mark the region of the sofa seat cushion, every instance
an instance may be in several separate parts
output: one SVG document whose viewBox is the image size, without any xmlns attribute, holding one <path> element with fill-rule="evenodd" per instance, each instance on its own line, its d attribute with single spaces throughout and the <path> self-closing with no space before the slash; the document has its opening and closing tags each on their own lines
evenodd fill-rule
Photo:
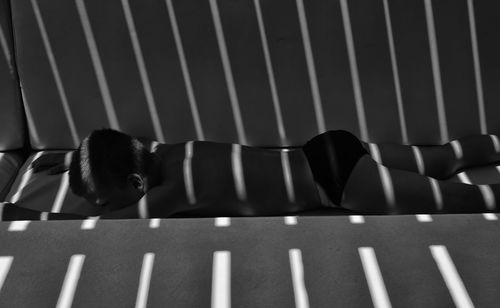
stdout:
<svg viewBox="0 0 500 308">
<path fill-rule="evenodd" d="M 89 203 L 84 199 L 74 195 L 69 187 L 69 181 L 68 172 L 56 175 L 49 175 L 45 172 L 33 173 L 30 167 L 31 163 L 37 158 L 44 153 L 64 153 L 64 151 L 42 151 L 31 154 L 22 166 L 8 194 L 5 199 L 5 201 L 13 203 L 21 207 L 39 211 L 61 213 L 78 214 L 86 216 L 98 215 L 99 209 Z"/>
<path fill-rule="evenodd" d="M 24 161 L 22 155 L 16 152 L 0 152 L 0 201 L 4 200 L 12 184 L 15 179 L 18 172 Z"/>
</svg>

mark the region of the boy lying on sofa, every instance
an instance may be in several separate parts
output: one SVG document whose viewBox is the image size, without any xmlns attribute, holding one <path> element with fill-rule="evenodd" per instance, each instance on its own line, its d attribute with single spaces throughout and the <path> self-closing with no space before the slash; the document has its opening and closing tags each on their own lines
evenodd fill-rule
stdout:
<svg viewBox="0 0 500 308">
<path fill-rule="evenodd" d="M 313 138 L 299 149 L 288 152 L 290 159 L 305 155 L 307 161 L 305 169 L 293 171 L 302 179 L 290 197 L 290 191 L 278 190 L 276 182 L 283 182 L 283 152 L 237 145 L 201 141 L 173 144 L 158 144 L 156 151 L 150 151 L 150 143 L 111 129 L 102 129 L 93 132 L 83 140 L 78 149 L 68 154 L 45 154 L 31 164 L 35 172 L 47 171 L 51 174 L 69 171 L 70 187 L 73 193 L 102 208 L 101 218 L 126 218 L 169 217 L 176 213 L 190 213 L 202 216 L 260 216 L 283 215 L 324 207 L 310 190 L 316 190 L 312 177 L 335 205 L 364 214 L 457 213 L 477 213 L 496 211 L 496 196 L 500 197 L 500 184 L 484 185 L 472 185 L 442 181 L 459 170 L 467 167 L 492 163 L 500 160 L 497 137 L 489 134 L 463 138 L 440 146 L 418 147 L 383 143 L 377 147 L 385 154 L 383 165 L 376 162 L 369 154 L 370 145 L 362 142 L 349 132 L 339 130 L 326 132 Z M 3 220 L 36 219 L 82 219 L 86 217 L 71 214 L 53 213 L 42 213 L 3 203 Z M 419 153 L 420 164 L 416 163 L 415 152 Z M 260 187 L 259 191 L 251 190 L 252 185 Z M 246 168 L 241 170 L 243 157 Z"/>
</svg>

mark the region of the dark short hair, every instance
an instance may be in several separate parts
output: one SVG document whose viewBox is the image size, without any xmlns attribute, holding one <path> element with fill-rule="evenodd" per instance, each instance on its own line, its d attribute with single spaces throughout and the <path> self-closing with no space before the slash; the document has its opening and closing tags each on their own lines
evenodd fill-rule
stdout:
<svg viewBox="0 0 500 308">
<path fill-rule="evenodd" d="M 134 173 L 138 173 L 145 176 L 152 164 L 153 156 L 144 146 L 139 140 L 121 132 L 111 129 L 102 129 L 94 131 L 82 141 L 77 150 L 74 151 L 70 165 L 69 172 L 69 184 L 73 193 L 81 196 L 92 190 L 96 191 L 104 190 L 114 187 L 122 187 L 126 184 L 128 175 Z"/>
</svg>

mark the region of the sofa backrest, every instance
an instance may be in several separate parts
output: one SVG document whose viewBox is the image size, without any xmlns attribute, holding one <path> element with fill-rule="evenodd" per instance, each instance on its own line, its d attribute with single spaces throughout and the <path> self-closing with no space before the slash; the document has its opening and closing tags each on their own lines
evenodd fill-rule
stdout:
<svg viewBox="0 0 500 308">
<path fill-rule="evenodd" d="M 0 0 L 0 151 L 11 150 L 21 148 L 24 144 L 25 126 L 23 114 L 22 105 L 20 98 L 16 69 L 14 62 L 14 56 L 9 0 Z"/>
<path fill-rule="evenodd" d="M 500 123 L 497 119 L 500 95 L 500 45 L 497 39 L 500 26 L 500 3 L 495 0 L 384 0 L 376 1 L 354 0 L 317 1 L 291 0 L 163 0 L 14 0 L 12 4 L 18 66 L 31 128 L 30 135 L 32 146 L 39 149 L 72 148 L 94 128 L 109 127 L 171 143 L 189 140 L 209 140 L 259 146 L 299 146 L 314 135 L 329 129 L 347 129 L 366 141 L 423 144 L 440 144 L 456 138 L 479 133 L 500 133 Z"/>
</svg>

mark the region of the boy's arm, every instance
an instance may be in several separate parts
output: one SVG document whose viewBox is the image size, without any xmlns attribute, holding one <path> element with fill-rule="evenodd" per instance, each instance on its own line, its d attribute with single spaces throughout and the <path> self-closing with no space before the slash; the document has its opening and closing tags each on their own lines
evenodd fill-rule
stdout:
<svg viewBox="0 0 500 308">
<path fill-rule="evenodd" d="M 82 220 L 88 217 L 74 214 L 55 213 L 43 212 L 20 207 L 14 204 L 10 203 L 4 203 L 0 202 L 0 221 L 5 221 L 28 220 Z"/>
<path fill-rule="evenodd" d="M 45 154 L 41 156 L 33 162 L 32 161 L 31 167 L 33 168 L 33 172 L 37 173 L 38 172 L 43 171 L 48 169 L 48 174 L 57 174 L 62 173 L 69 170 L 70 165 L 73 153 L 72 151 L 65 153 L 51 153 Z"/>
<path fill-rule="evenodd" d="M 186 202 L 179 202 L 176 198 L 177 193 L 173 191 L 172 186 L 163 184 L 152 188 L 137 202 L 117 210 L 111 211 L 100 216 L 103 219 L 117 219 L 140 218 L 167 218 L 178 212 L 184 211 L 193 208 Z"/>
</svg>

